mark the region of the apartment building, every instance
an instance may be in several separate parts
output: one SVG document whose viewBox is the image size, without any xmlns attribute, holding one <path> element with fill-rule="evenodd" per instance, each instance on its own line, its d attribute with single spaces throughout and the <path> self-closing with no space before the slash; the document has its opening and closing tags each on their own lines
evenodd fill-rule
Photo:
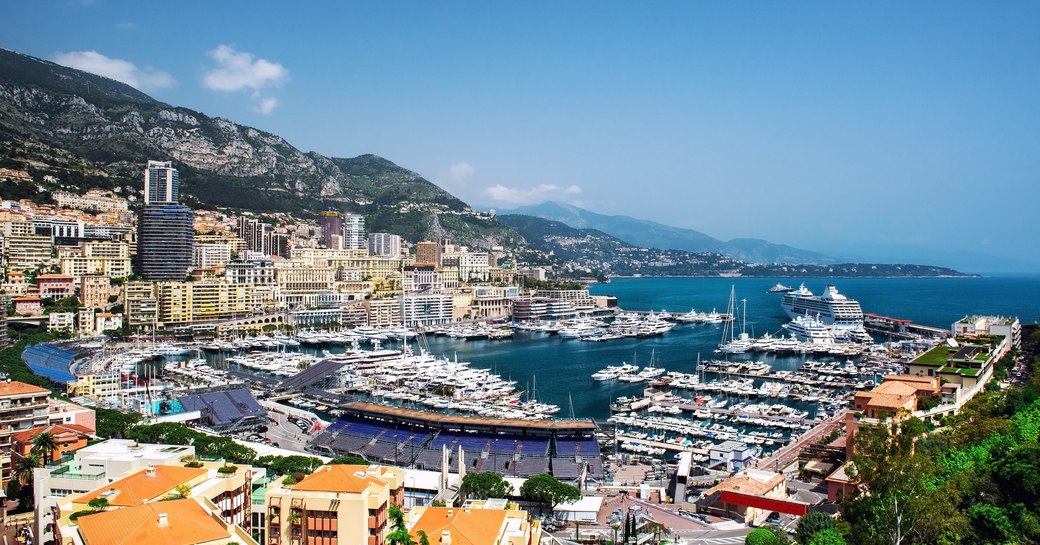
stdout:
<svg viewBox="0 0 1040 545">
<path fill-rule="evenodd" d="M 53 262 L 52 255 L 53 244 L 50 236 L 22 235 L 4 237 L 4 250 L 7 260 L 7 269 L 23 271 L 33 270 L 42 265 L 47 266 Z"/>
<path fill-rule="evenodd" d="M 12 434 L 48 424 L 48 398 L 50 394 L 49 390 L 21 382 L 8 380 L 0 383 L 0 466 L 2 466 L 3 486 L 6 486 L 11 477 L 11 471 L 13 466 L 11 454 L 12 448 Z"/>
<path fill-rule="evenodd" d="M 132 274 L 132 262 L 130 254 L 130 245 L 126 242 L 104 241 L 92 241 L 83 243 L 82 248 L 63 253 L 60 259 L 60 266 L 63 274 L 72 276 L 101 275 L 111 278 L 124 278 Z"/>
<path fill-rule="evenodd" d="M 247 315 L 257 312 L 263 307 L 261 296 L 249 285 L 210 281 L 206 282 L 164 282 L 156 284 L 155 291 L 158 304 L 158 322 L 166 326 Z"/>
<path fill-rule="evenodd" d="M 108 303 L 110 281 L 108 277 L 103 275 L 87 275 L 79 277 L 80 293 L 79 298 L 81 303 L 84 307 L 105 308 Z"/>
<path fill-rule="evenodd" d="M 335 545 L 341 543 L 365 545 L 385 545 L 389 531 L 388 512 L 391 505 L 404 505 L 404 470 L 385 466 L 339 465 L 320 466 L 314 473 L 295 483 L 283 477 L 270 483 L 265 496 L 267 535 L 267 544 L 272 545 Z"/>
</svg>

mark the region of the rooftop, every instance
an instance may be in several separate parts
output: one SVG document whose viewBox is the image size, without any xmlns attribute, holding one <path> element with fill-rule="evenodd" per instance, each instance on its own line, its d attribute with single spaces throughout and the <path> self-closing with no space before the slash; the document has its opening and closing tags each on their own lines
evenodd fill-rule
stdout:
<svg viewBox="0 0 1040 545">
<path fill-rule="evenodd" d="M 230 539 L 231 535 L 225 526 L 219 523 L 193 499 L 182 499 L 155 503 L 149 503 L 127 508 L 107 511 L 79 517 L 77 522 L 84 545 L 134 545 L 138 544 L 159 545 L 188 545 Z M 160 517 L 165 513 L 166 525 L 161 526 Z"/>
<path fill-rule="evenodd" d="M 763 495 L 784 483 L 786 479 L 783 474 L 752 469 L 746 469 L 705 492 L 705 495 L 710 495 L 716 492 L 728 491 L 754 495 Z"/>
<path fill-rule="evenodd" d="M 288 487 L 295 491 L 320 491 L 350 493 L 361 493 L 368 489 L 371 485 L 386 486 L 387 482 L 378 477 L 379 471 L 370 471 L 370 466 L 338 464 L 322 466 L 299 482 Z"/>
<path fill-rule="evenodd" d="M 450 532 L 451 545 L 491 545 L 496 544 L 503 529 L 507 513 L 505 510 L 491 509 L 473 509 L 438 507 L 428 507 L 408 531 L 414 536 L 418 536 L 418 531 L 424 531 L 432 543 L 439 543 L 444 532 Z"/>
<path fill-rule="evenodd" d="M 51 394 L 49 390 L 40 387 L 17 381 L 2 381 L 0 384 L 0 396 L 34 394 Z"/>
<path fill-rule="evenodd" d="M 208 473 L 206 468 L 191 468 L 180 466 L 159 465 L 154 467 L 154 475 L 149 475 L 149 469 L 145 468 L 82 496 L 77 499 L 75 503 L 87 503 L 93 499 L 101 497 L 107 499 L 110 505 L 117 506 L 129 506 L 138 505 L 161 496 L 179 486 Z"/>
</svg>

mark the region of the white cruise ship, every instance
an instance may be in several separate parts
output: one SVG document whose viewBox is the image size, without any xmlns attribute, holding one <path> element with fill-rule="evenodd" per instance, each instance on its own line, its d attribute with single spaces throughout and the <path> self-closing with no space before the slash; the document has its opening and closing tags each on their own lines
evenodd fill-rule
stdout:
<svg viewBox="0 0 1040 545">
<path fill-rule="evenodd" d="M 839 293 L 834 285 L 827 285 L 822 295 L 816 296 L 802 284 L 798 289 L 790 292 L 783 296 L 781 305 L 790 318 L 794 319 L 808 315 L 818 319 L 827 325 L 839 328 L 855 329 L 863 327 L 863 312 L 859 303 Z"/>
</svg>

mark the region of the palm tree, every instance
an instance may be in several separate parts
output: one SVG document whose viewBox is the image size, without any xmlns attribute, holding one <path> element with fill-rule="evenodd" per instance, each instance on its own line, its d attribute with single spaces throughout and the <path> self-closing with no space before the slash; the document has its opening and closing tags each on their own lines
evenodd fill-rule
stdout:
<svg viewBox="0 0 1040 545">
<path fill-rule="evenodd" d="M 387 543 L 394 545 L 416 545 L 407 529 L 404 519 L 403 511 L 398 506 L 393 506 L 389 508 L 388 515 L 392 522 L 393 531 L 387 535 Z"/>
<path fill-rule="evenodd" d="M 24 485 L 28 485 L 32 483 L 33 475 L 33 470 L 41 466 L 41 458 L 39 454 L 34 453 L 30 453 L 19 458 L 15 463 L 12 474 L 20 482 Z"/>
<path fill-rule="evenodd" d="M 58 449 L 58 445 L 52 432 L 46 431 L 35 436 L 32 440 L 31 452 L 39 455 L 43 458 L 45 463 L 53 460 L 53 453 Z"/>
</svg>

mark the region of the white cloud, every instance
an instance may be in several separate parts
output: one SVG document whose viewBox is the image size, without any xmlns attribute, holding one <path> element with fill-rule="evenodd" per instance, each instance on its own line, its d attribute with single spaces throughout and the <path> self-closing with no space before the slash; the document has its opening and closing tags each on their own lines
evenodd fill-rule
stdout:
<svg viewBox="0 0 1040 545">
<path fill-rule="evenodd" d="M 265 115 L 271 113 L 279 104 L 279 99 L 272 97 L 259 97 L 259 101 L 255 109 L 257 112 Z"/>
<path fill-rule="evenodd" d="M 463 185 L 470 179 L 475 172 L 474 168 L 466 162 L 460 162 L 448 168 L 448 177 L 454 184 Z"/>
<path fill-rule="evenodd" d="M 512 188 L 497 184 L 497 185 L 485 188 L 483 193 L 494 201 L 505 204 L 516 205 L 536 204 L 549 200 L 564 200 L 570 202 L 573 197 L 582 193 L 582 189 L 577 184 L 564 187 L 552 184 L 541 184 L 535 187 L 527 189 Z"/>
<path fill-rule="evenodd" d="M 220 91 L 236 91 L 244 89 L 251 89 L 255 92 L 265 87 L 283 83 L 289 78 L 289 71 L 281 64 L 262 59 L 255 59 L 253 54 L 245 52 L 240 52 L 229 46 L 223 44 L 207 53 L 216 63 L 216 67 L 204 74 L 203 83 L 207 88 Z"/>
<path fill-rule="evenodd" d="M 213 90 L 229 92 L 251 89 L 254 102 L 254 111 L 265 115 L 270 113 L 281 103 L 277 98 L 261 95 L 261 90 L 267 87 L 282 85 L 289 77 L 289 72 L 283 65 L 263 59 L 255 59 L 253 54 L 236 50 L 230 46 L 222 44 L 207 53 L 216 63 L 216 67 L 203 75 L 203 86 Z"/>
<path fill-rule="evenodd" d="M 119 81 L 143 91 L 147 91 L 165 88 L 173 85 L 177 82 L 169 73 L 147 66 L 140 68 L 133 63 L 125 60 L 110 58 L 95 51 L 75 51 L 64 53 L 58 53 L 52 56 L 52 60 L 59 64 L 110 78 Z"/>
</svg>

